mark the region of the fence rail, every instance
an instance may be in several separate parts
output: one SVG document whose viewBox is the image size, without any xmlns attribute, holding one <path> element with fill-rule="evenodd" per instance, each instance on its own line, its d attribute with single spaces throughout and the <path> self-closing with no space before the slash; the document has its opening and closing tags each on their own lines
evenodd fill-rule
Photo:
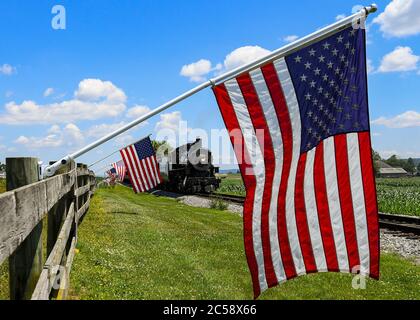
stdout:
<svg viewBox="0 0 420 320">
<path fill-rule="evenodd" d="M 0 195 L 0 264 L 9 259 L 10 299 L 48 299 L 58 297 L 64 299 L 68 296 L 69 277 L 77 241 L 77 228 L 89 208 L 91 198 L 95 192 L 96 184 L 94 172 L 87 169 L 87 165 L 70 163 L 61 173 L 48 179 L 26 185 L 7 192 Z M 16 180 L 18 185 L 23 183 L 19 179 L 23 176 L 27 177 L 33 169 L 38 174 L 38 168 L 31 168 L 36 165 L 37 161 L 23 161 L 23 159 L 38 160 L 31 158 L 14 158 L 6 160 L 8 190 L 13 189 L 14 183 L 8 180 Z M 42 244 L 43 220 L 48 220 L 47 233 L 47 261 L 42 265 Z"/>
</svg>

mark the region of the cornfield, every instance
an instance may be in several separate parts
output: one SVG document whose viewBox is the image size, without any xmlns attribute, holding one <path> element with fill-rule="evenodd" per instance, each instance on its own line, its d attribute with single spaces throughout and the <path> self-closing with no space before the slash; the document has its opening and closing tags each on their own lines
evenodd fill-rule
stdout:
<svg viewBox="0 0 420 320">
<path fill-rule="evenodd" d="M 381 212 L 397 214 L 415 215 L 420 217 L 420 178 L 401 178 L 399 179 L 377 179 L 377 190 L 379 209 Z"/>
<path fill-rule="evenodd" d="M 380 212 L 396 214 L 420 216 L 420 178 L 416 177 L 416 178 L 383 179 L 377 179 L 377 190 L 379 210 Z M 221 186 L 218 190 L 219 193 L 245 196 L 246 192 L 242 181 L 235 176 L 233 179 L 229 176 L 223 180 Z"/>
</svg>

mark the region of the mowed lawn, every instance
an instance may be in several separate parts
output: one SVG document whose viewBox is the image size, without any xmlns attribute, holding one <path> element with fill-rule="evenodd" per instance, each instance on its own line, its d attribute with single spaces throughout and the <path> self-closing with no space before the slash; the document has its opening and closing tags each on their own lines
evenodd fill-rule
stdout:
<svg viewBox="0 0 420 320">
<path fill-rule="evenodd" d="M 244 253 L 242 234 L 242 217 L 231 213 L 190 207 L 171 199 L 156 197 L 152 195 L 136 195 L 128 188 L 118 186 L 114 189 L 98 189 L 93 199 L 91 207 L 79 229 L 78 248 L 71 275 L 71 298 L 76 299 L 253 299 L 251 281 Z M 381 262 L 381 281 L 367 280 L 367 287 L 364 291 L 352 289 L 352 276 L 345 274 L 315 274 L 295 279 L 268 291 L 262 295 L 260 299 L 420 299 L 420 269 L 411 262 L 390 254 L 383 254 Z"/>
</svg>

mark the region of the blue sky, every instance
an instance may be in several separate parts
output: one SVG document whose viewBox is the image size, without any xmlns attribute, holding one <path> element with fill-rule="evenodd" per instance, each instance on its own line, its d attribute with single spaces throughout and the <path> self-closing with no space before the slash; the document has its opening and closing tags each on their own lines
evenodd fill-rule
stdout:
<svg viewBox="0 0 420 320">
<path fill-rule="evenodd" d="M 53 1 L 5 1 L 0 2 L 0 161 L 9 156 L 36 156 L 45 161 L 54 160 L 85 145 L 100 136 L 191 88 L 201 81 L 258 55 L 282 46 L 292 39 L 305 35 L 335 21 L 339 15 L 350 15 L 353 7 L 362 3 L 353 1 L 300 1 L 298 7 L 296 3 L 275 0 L 151 1 L 116 0 L 100 1 L 85 0 Z M 380 10 L 368 19 L 368 57 L 372 67 L 369 76 L 369 96 L 374 148 L 386 157 L 396 153 L 403 157 L 420 157 L 420 1 L 416 0 L 377 1 Z M 158 129 L 177 127 L 179 120 L 186 120 L 189 129 L 201 128 L 207 131 L 225 128 L 211 90 L 208 89 L 154 118 L 144 125 L 82 157 L 79 161 L 91 163 L 124 145 L 148 134 L 156 135 Z M 50 22 L 55 15 L 50 12 L 55 5 L 63 5 L 66 10 L 66 30 L 54 30 Z M 189 139 L 194 139 L 198 131 L 190 131 Z M 230 167 L 227 161 L 222 160 L 222 167 Z"/>
</svg>

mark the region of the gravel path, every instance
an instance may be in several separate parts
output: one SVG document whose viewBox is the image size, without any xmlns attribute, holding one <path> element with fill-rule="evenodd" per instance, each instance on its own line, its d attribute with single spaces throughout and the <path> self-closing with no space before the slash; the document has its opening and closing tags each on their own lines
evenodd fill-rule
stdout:
<svg viewBox="0 0 420 320">
<path fill-rule="evenodd" d="M 381 236 L 381 251 L 386 252 L 391 252 L 396 253 L 406 258 L 414 259 L 416 264 L 420 266 L 420 239 L 417 235 L 417 237 L 409 235 L 403 235 L 396 232 L 391 231 L 387 230 L 381 230 L 380 234 Z"/>
<path fill-rule="evenodd" d="M 389 252 L 396 253 L 406 258 L 414 259 L 417 265 L 420 265 L 420 238 L 408 235 L 402 235 L 398 233 L 391 231 L 385 230 L 381 230 L 380 234 L 381 238 L 381 251 L 385 252 Z M 210 208 L 212 200 L 196 196 L 184 196 L 177 199 L 183 203 L 190 206 L 206 208 Z M 242 216 L 243 206 L 238 204 L 228 203 L 228 211 L 238 214 Z"/>
<path fill-rule="evenodd" d="M 187 205 L 195 207 L 207 208 L 211 208 L 210 207 L 212 200 L 210 199 L 200 197 L 196 196 L 185 196 L 178 198 L 178 200 Z M 227 210 L 238 214 L 242 216 L 243 206 L 241 205 L 227 202 L 225 203 L 229 206 Z"/>
</svg>

